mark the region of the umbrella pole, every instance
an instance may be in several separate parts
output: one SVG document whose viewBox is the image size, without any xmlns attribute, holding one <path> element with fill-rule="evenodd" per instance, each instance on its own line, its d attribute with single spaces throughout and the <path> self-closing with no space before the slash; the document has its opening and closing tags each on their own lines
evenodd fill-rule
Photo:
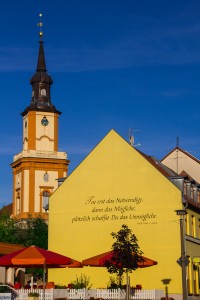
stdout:
<svg viewBox="0 0 200 300">
<path fill-rule="evenodd" d="M 31 267 L 31 271 L 30 284 L 30 288 L 32 292 L 33 286 L 33 272 L 34 274 L 33 268 L 33 264 Z"/>
<path fill-rule="evenodd" d="M 44 263 L 43 276 L 43 300 L 45 300 L 45 294 L 46 280 L 46 262 Z"/>
</svg>

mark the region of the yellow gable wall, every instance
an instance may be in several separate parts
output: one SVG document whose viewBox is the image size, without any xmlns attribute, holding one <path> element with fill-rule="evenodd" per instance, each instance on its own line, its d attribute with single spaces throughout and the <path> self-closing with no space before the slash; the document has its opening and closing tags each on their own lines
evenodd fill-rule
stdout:
<svg viewBox="0 0 200 300">
<path fill-rule="evenodd" d="M 140 154 L 117 134 L 113 129 L 108 134 L 54 193 L 50 199 L 49 222 L 49 249 L 73 258 L 80 261 L 87 258 L 110 250 L 114 241 L 111 236 L 111 232 L 116 232 L 120 229 L 122 224 L 126 224 L 138 238 L 138 242 L 144 255 L 157 261 L 159 265 L 148 268 L 135 270 L 131 276 L 131 285 L 141 284 L 144 289 L 165 289 L 161 279 L 170 278 L 169 292 L 181 292 L 181 268 L 176 262 L 180 255 L 180 243 L 179 220 L 174 211 L 181 208 L 181 192 Z M 110 275 L 105 268 L 84 267 L 79 269 L 59 269 L 49 271 L 49 280 L 61 284 L 68 284 L 82 273 L 90 277 L 90 281 L 94 287 L 106 287 L 109 280 Z"/>
</svg>

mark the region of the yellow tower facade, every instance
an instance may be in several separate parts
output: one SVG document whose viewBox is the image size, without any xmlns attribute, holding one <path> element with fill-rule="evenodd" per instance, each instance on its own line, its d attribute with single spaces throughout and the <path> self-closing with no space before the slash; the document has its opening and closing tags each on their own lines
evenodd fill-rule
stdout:
<svg viewBox="0 0 200 300">
<path fill-rule="evenodd" d="M 13 163 L 11 164 L 13 172 L 13 216 L 19 219 L 27 219 L 30 215 L 34 217 L 39 215 L 46 219 L 48 216 L 48 203 L 50 195 L 54 192 L 58 185 L 57 179 L 61 177 L 66 177 L 69 163 L 66 152 L 58 152 L 58 121 L 60 113 L 51 102 L 50 88 L 53 82 L 51 76 L 47 73 L 44 54 L 43 41 L 40 41 L 37 68 L 35 73 L 30 81 L 32 88 L 32 96 L 30 105 L 21 113 L 23 120 L 23 144 L 22 151 L 14 156 Z"/>
</svg>

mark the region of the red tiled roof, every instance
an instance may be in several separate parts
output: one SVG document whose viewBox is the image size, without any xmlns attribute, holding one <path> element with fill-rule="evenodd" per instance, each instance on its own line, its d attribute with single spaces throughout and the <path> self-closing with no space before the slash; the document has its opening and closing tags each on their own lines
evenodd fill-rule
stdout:
<svg viewBox="0 0 200 300">
<path fill-rule="evenodd" d="M 138 152 L 150 163 L 161 173 L 166 177 L 174 176 L 178 175 L 178 174 L 166 166 L 162 164 L 159 160 L 157 160 L 151 156 L 149 156 L 145 154 L 139 150 L 137 149 Z"/>
<path fill-rule="evenodd" d="M 194 182 L 198 184 L 196 181 L 197 180 L 194 180 L 184 169 L 180 174 L 180 176 L 185 177 L 187 177 L 188 180 L 192 182 Z"/>
<path fill-rule="evenodd" d="M 23 245 L 16 244 L 12 244 L 3 242 L 0 242 L 0 255 L 3 255 L 14 252 L 15 251 L 25 248 Z"/>
<path fill-rule="evenodd" d="M 12 214 L 12 210 L 13 204 L 11 203 L 5 206 L 0 209 L 0 216 L 2 216 L 2 214 L 7 213 L 10 217 Z"/>
</svg>

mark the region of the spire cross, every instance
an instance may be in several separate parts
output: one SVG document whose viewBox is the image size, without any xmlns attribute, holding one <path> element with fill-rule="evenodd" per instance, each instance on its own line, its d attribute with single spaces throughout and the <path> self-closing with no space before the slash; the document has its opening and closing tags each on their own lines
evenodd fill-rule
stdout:
<svg viewBox="0 0 200 300">
<path fill-rule="evenodd" d="M 42 40 L 43 35 L 42 26 L 43 28 L 42 17 L 42 13 L 39 14 L 40 20 L 40 22 L 36 25 L 40 27 L 39 35 L 41 40 Z"/>
</svg>

